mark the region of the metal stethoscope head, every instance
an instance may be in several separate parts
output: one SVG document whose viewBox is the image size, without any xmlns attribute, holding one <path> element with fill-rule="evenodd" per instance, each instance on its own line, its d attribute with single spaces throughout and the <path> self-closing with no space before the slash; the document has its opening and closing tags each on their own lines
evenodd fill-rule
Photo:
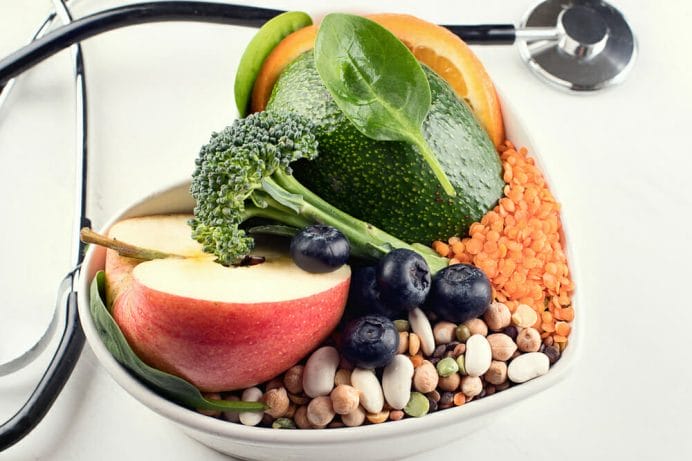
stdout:
<svg viewBox="0 0 692 461">
<path fill-rule="evenodd" d="M 10 361 L 0 364 L 0 376 L 15 372 L 32 362 L 44 349 L 57 326 L 58 313 L 61 305 L 65 304 L 65 322 L 61 340 L 47 369 L 29 399 L 12 418 L 0 426 L 0 451 L 13 445 L 30 432 L 43 418 L 68 379 L 80 355 L 84 341 L 77 311 L 76 281 L 85 248 L 79 240 L 79 229 L 90 224 L 86 214 L 87 192 L 87 113 L 86 82 L 82 51 L 79 42 L 93 36 L 115 29 L 138 24 L 167 21 L 192 21 L 258 27 L 283 11 L 229 4 L 189 1 L 169 1 L 133 4 L 98 12 L 73 21 L 64 0 L 52 0 L 56 11 L 48 16 L 28 45 L 0 61 L 0 110 L 13 86 L 18 75 L 57 52 L 72 46 L 77 108 L 77 145 L 76 212 L 74 240 L 75 256 L 74 266 L 61 282 L 55 314 L 46 331 L 31 349 Z M 518 41 L 521 56 L 535 74 L 552 85 L 576 92 L 588 92 L 602 89 L 622 81 L 632 67 L 636 56 L 636 42 L 630 28 L 621 13 L 605 2 L 596 0 L 545 0 L 530 10 L 519 28 L 510 24 L 488 25 L 445 25 L 469 44 L 512 44 Z M 52 23 L 57 16 L 65 25 L 49 32 Z"/>
</svg>

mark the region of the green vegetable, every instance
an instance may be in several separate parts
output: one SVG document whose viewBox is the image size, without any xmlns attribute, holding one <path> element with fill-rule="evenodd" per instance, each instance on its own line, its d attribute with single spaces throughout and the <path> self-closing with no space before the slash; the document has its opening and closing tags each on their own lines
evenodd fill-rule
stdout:
<svg viewBox="0 0 692 461">
<path fill-rule="evenodd" d="M 405 45 L 390 32 L 375 22 L 360 16 L 335 13 L 325 16 L 317 35 L 314 50 L 316 68 L 323 82 L 338 106 L 355 127 L 367 137 L 381 141 L 405 141 L 416 146 L 447 194 L 454 197 L 456 192 L 422 133 L 422 124 L 431 106 L 430 87 L 421 66 Z"/>
<path fill-rule="evenodd" d="M 234 89 L 236 106 L 241 117 L 246 115 L 250 98 L 255 81 L 264 61 L 277 44 L 283 40 L 286 36 L 297 30 L 312 24 L 310 16 L 303 12 L 294 11 L 280 14 L 263 25 L 247 46 L 240 60 L 236 75 Z"/>
<path fill-rule="evenodd" d="M 320 156 L 312 161 L 298 161 L 294 167 L 296 178 L 324 199 L 339 206 L 344 211 L 408 242 L 418 242 L 428 245 L 435 239 L 446 239 L 453 235 L 464 235 L 470 226 L 496 205 L 503 192 L 504 185 L 500 160 L 494 146 L 466 103 L 460 100 L 446 82 L 424 66 L 431 90 L 432 106 L 423 124 L 425 137 L 457 192 L 455 197 L 446 196 L 430 167 L 410 143 L 391 141 L 377 141 L 364 136 L 349 120 L 334 101 L 315 68 L 313 53 L 305 53 L 287 66 L 275 85 L 267 111 L 291 111 L 309 119 L 315 124 L 315 132 L 320 148 Z"/>
<path fill-rule="evenodd" d="M 267 407 L 259 402 L 252 402 L 217 400 L 207 399 L 203 397 L 199 390 L 186 380 L 151 367 L 139 359 L 130 347 L 121 331 L 104 304 L 102 294 L 105 289 L 105 274 L 101 271 L 95 275 L 90 288 L 90 310 L 97 330 L 104 344 L 115 359 L 147 384 L 153 387 L 163 395 L 178 403 L 193 409 L 232 411 L 262 411 Z"/>
<path fill-rule="evenodd" d="M 266 218 L 277 224 L 300 228 L 317 222 L 335 227 L 348 238 L 354 256 L 378 258 L 395 248 L 409 248 L 422 254 L 433 272 L 447 266 L 447 259 L 440 257 L 430 249 L 414 248 L 395 237 L 334 207 L 302 185 L 291 173 L 291 163 L 298 159 L 312 160 L 317 156 L 317 142 L 313 133 L 314 128 L 310 122 L 297 114 L 258 112 L 243 119 L 239 119 L 219 133 L 214 133 L 209 143 L 202 147 L 192 179 L 191 192 L 196 204 L 191 224 L 193 237 L 203 245 L 204 250 L 217 256 L 218 262 L 227 265 L 239 263 L 253 248 L 254 241 L 240 226 L 250 218 Z"/>
</svg>

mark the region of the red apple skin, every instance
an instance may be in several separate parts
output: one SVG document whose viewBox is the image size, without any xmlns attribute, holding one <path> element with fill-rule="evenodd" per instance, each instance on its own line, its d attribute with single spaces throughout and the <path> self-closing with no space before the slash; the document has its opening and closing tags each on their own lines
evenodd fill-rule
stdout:
<svg viewBox="0 0 692 461">
<path fill-rule="evenodd" d="M 113 303 L 113 316 L 136 354 L 149 365 L 184 378 L 203 391 L 214 392 L 247 388 L 273 378 L 297 363 L 322 342 L 336 326 L 342 316 L 347 299 L 350 277 L 325 291 L 310 296 L 287 301 L 244 304 L 216 302 L 188 298 L 161 292 L 143 285 L 131 276 Z M 116 269 L 127 271 L 129 263 Z"/>
</svg>

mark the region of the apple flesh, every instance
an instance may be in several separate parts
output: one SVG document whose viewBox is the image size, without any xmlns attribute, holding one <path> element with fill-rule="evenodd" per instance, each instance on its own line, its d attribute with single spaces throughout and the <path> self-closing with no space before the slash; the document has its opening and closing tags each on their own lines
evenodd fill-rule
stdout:
<svg viewBox="0 0 692 461">
<path fill-rule="evenodd" d="M 275 377 L 298 362 L 330 334 L 341 318 L 346 302 L 350 280 L 350 268 L 346 266 L 328 274 L 311 274 L 300 269 L 292 262 L 286 248 L 260 247 L 254 252 L 267 258 L 264 263 L 252 266 L 226 267 L 216 263 L 191 237 L 187 221 L 190 215 L 137 217 L 119 222 L 110 229 L 109 236 L 142 247 L 183 255 L 185 259 L 168 258 L 142 262 L 121 256 L 108 249 L 105 268 L 108 300 L 114 317 L 132 348 L 142 360 L 154 367 L 184 378 L 203 391 L 214 392 L 246 388 Z"/>
</svg>

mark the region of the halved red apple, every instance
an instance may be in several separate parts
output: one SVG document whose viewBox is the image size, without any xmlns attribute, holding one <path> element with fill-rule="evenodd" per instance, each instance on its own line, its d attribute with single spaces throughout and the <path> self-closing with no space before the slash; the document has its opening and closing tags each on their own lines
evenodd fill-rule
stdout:
<svg viewBox="0 0 692 461">
<path fill-rule="evenodd" d="M 225 267 L 216 263 L 191 237 L 188 223 L 189 215 L 141 217 L 122 221 L 110 228 L 110 237 L 138 246 L 183 255 L 185 259 L 168 258 L 143 262 L 122 256 L 108 249 L 105 268 L 108 300 L 114 317 L 134 351 L 148 364 L 164 371 L 183 377 L 203 391 L 221 391 L 245 388 L 270 379 L 294 365 L 328 336 L 341 318 L 347 298 L 351 270 L 348 265 L 328 274 L 312 274 L 298 268 L 285 250 L 262 246 L 255 251 L 267 259 L 262 264 L 240 267 Z"/>
</svg>

